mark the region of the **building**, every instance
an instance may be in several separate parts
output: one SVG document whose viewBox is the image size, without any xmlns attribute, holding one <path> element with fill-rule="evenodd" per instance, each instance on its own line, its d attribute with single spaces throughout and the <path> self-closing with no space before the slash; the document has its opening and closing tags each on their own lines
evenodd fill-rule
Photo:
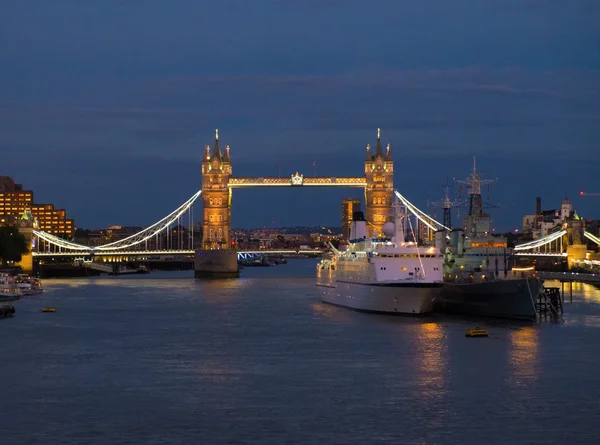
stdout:
<svg viewBox="0 0 600 445">
<path fill-rule="evenodd" d="M 27 209 L 38 222 L 40 230 L 58 236 L 71 239 L 74 233 L 74 219 L 66 219 L 66 211 L 63 209 L 55 209 L 53 204 L 38 204 L 34 202 L 34 195 L 32 190 L 23 190 L 23 186 L 14 182 L 13 178 L 6 176 L 0 176 L 0 224 L 16 224 Z"/>
<path fill-rule="evenodd" d="M 351 223 L 353 219 L 354 212 L 360 211 L 360 199 L 356 198 L 343 198 L 342 201 L 342 238 L 350 238 L 350 233 Z"/>
<path fill-rule="evenodd" d="M 536 214 L 524 215 L 522 224 L 523 233 L 530 236 L 534 239 L 542 238 L 548 235 L 561 226 L 569 219 L 573 216 L 573 209 L 570 201 L 566 196 L 562 201 L 560 210 L 553 209 L 549 210 L 542 210 L 541 203 L 541 197 L 536 197 Z"/>
<path fill-rule="evenodd" d="M 435 238 L 435 232 L 428 226 L 418 219 L 415 223 L 417 227 L 417 231 L 418 235 L 417 235 L 419 243 L 433 241 Z"/>
</svg>

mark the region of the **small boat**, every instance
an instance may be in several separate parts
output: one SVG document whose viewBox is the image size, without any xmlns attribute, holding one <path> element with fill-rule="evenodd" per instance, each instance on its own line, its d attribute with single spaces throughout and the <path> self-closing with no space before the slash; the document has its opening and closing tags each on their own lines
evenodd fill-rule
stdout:
<svg viewBox="0 0 600 445">
<path fill-rule="evenodd" d="M 466 337 L 488 337 L 488 331 L 483 329 L 476 328 L 474 329 L 468 329 L 465 334 Z"/>
<path fill-rule="evenodd" d="M 56 312 L 56 309 L 53 307 L 46 307 L 42 309 L 42 312 Z"/>
</svg>

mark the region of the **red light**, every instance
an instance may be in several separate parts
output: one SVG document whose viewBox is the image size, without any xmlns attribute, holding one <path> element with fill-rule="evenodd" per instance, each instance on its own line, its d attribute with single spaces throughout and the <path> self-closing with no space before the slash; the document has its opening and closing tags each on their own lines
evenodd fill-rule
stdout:
<svg viewBox="0 0 600 445">
<path fill-rule="evenodd" d="M 580 196 L 583 196 L 584 195 L 584 191 L 580 191 Z"/>
</svg>

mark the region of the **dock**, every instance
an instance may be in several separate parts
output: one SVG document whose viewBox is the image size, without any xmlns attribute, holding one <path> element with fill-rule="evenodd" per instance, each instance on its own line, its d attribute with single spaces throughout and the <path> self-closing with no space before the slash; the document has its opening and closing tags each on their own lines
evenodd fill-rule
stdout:
<svg viewBox="0 0 600 445">
<path fill-rule="evenodd" d="M 538 317 L 538 321 L 547 320 L 557 322 L 562 320 L 563 308 L 560 289 L 556 287 L 547 287 L 539 294 L 535 306 L 536 312 Z"/>
</svg>

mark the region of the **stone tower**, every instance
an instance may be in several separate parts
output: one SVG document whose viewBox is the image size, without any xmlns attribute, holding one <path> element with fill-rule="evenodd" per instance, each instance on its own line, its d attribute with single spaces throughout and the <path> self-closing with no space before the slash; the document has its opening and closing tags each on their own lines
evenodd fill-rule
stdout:
<svg viewBox="0 0 600 445">
<path fill-rule="evenodd" d="M 202 249 L 229 249 L 231 245 L 231 194 L 228 184 L 232 171 L 229 145 L 222 154 L 219 144 L 219 135 L 216 129 L 214 146 L 211 153 L 210 146 L 206 146 L 202 162 L 202 186 L 203 208 L 203 230 Z"/>
<path fill-rule="evenodd" d="M 378 129 L 377 138 L 377 145 L 373 154 L 370 145 L 367 145 L 367 153 L 365 163 L 365 176 L 366 180 L 365 199 L 366 218 L 368 225 L 368 233 L 372 236 L 383 236 L 383 227 L 386 222 L 393 222 L 393 216 L 392 207 L 394 186 L 393 177 L 393 161 L 391 151 L 391 147 L 388 143 L 385 154 L 381 146 L 380 129 Z"/>
<path fill-rule="evenodd" d="M 566 195 L 561 204 L 561 212 L 560 216 L 562 221 L 565 222 L 570 216 L 572 209 L 572 205 L 570 201 Z"/>
<path fill-rule="evenodd" d="M 24 273 L 31 273 L 33 270 L 33 257 L 32 253 L 35 247 L 36 240 L 33 233 L 34 230 L 39 230 L 39 224 L 36 218 L 32 214 L 30 210 L 26 209 L 17 224 L 18 230 L 25 238 L 29 252 L 23 255 L 21 261 L 17 264 L 20 266 Z"/>
</svg>

